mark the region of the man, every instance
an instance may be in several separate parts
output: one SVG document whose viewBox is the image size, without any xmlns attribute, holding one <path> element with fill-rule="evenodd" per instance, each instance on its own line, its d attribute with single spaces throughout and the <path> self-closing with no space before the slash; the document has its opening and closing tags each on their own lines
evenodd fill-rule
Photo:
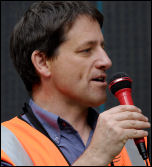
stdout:
<svg viewBox="0 0 152 167">
<path fill-rule="evenodd" d="M 101 114 L 97 113 L 93 108 L 106 102 L 106 89 L 107 85 L 106 78 L 106 71 L 111 67 L 112 63 L 104 49 L 104 39 L 101 30 L 103 20 L 103 16 L 87 2 L 53 1 L 51 2 L 38 2 L 33 4 L 28 10 L 16 26 L 12 34 L 10 46 L 11 56 L 18 72 L 23 80 L 31 98 L 29 104 L 25 104 L 23 113 L 9 121 L 2 123 L 2 164 L 19 165 L 65 166 L 69 165 L 78 166 L 78 165 L 103 166 L 110 164 L 114 159 L 118 159 L 119 163 L 114 161 L 114 165 L 132 165 L 124 146 L 128 139 L 143 137 L 148 136 L 147 131 L 141 129 L 150 127 L 148 120 L 137 107 L 128 105 L 124 106 L 119 105 L 108 110 Z"/>
</svg>

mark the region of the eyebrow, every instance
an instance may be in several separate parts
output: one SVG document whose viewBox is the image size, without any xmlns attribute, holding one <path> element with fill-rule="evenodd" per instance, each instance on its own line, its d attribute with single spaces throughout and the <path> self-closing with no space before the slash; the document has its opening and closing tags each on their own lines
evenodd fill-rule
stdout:
<svg viewBox="0 0 152 167">
<path fill-rule="evenodd" d="M 82 47 L 90 46 L 94 46 L 99 42 L 95 40 L 96 41 L 87 41 L 81 44 L 77 47 L 77 50 L 80 49 L 84 48 Z M 104 46 L 104 41 L 101 41 L 100 45 L 103 46 Z"/>
</svg>

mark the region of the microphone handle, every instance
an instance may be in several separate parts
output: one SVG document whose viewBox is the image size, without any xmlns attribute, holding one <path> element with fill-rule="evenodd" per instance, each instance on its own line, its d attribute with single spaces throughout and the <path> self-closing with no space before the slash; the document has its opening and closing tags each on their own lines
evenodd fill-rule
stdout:
<svg viewBox="0 0 152 167">
<path fill-rule="evenodd" d="M 131 88 L 125 88 L 118 90 L 115 94 L 115 95 L 122 106 L 123 105 L 134 105 L 132 98 L 131 92 Z"/>
<path fill-rule="evenodd" d="M 131 92 L 131 88 L 125 88 L 118 90 L 115 94 L 116 98 L 117 98 L 121 105 L 134 105 L 132 98 Z M 144 138 L 136 138 L 138 139 L 134 139 L 134 141 L 141 155 L 144 160 L 148 158 L 147 155 L 146 147 L 145 146 L 145 142 Z"/>
</svg>

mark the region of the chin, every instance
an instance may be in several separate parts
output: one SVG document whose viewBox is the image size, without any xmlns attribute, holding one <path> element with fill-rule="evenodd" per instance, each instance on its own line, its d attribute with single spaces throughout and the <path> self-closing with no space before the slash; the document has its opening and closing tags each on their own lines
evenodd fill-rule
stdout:
<svg viewBox="0 0 152 167">
<path fill-rule="evenodd" d="M 96 98 L 91 100 L 89 104 L 89 106 L 93 107 L 97 107 L 105 103 L 107 99 L 107 96 L 103 97 L 102 95 L 102 98 Z"/>
</svg>

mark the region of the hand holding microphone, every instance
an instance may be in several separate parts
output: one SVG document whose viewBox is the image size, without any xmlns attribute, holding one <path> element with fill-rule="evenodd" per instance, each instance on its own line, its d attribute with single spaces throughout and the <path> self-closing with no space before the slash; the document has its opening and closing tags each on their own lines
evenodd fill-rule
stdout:
<svg viewBox="0 0 152 167">
<path fill-rule="evenodd" d="M 84 152 L 79 160 L 80 161 L 73 164 L 75 165 L 79 165 L 79 163 L 83 164 L 86 166 L 107 166 L 113 160 L 114 164 L 118 165 L 117 164 L 115 160 L 115 156 L 119 155 L 128 139 L 138 138 L 142 138 L 148 135 L 147 131 L 143 130 L 142 129 L 151 127 L 149 126 L 148 120 L 141 112 L 141 110 L 137 107 L 133 105 L 132 98 L 128 98 L 128 94 L 131 94 L 130 90 L 126 89 L 125 93 L 123 92 L 124 95 L 119 95 L 121 100 L 121 104 L 132 104 L 130 105 L 119 105 L 111 108 L 99 114 L 96 125 L 93 135 L 92 139 L 88 147 Z M 127 85 L 130 84 L 130 79 L 125 79 L 129 81 L 127 81 Z"/>
<path fill-rule="evenodd" d="M 132 82 L 131 78 L 128 77 L 128 75 L 122 72 L 115 74 L 110 80 L 109 84 L 109 88 L 111 91 L 116 97 L 122 106 L 123 105 L 134 105 L 133 102 L 131 94 L 131 86 Z M 136 145 L 144 161 L 145 160 L 148 158 L 148 157 L 145 145 L 145 141 L 144 138 L 136 138 L 138 139 L 134 139 Z"/>
</svg>

